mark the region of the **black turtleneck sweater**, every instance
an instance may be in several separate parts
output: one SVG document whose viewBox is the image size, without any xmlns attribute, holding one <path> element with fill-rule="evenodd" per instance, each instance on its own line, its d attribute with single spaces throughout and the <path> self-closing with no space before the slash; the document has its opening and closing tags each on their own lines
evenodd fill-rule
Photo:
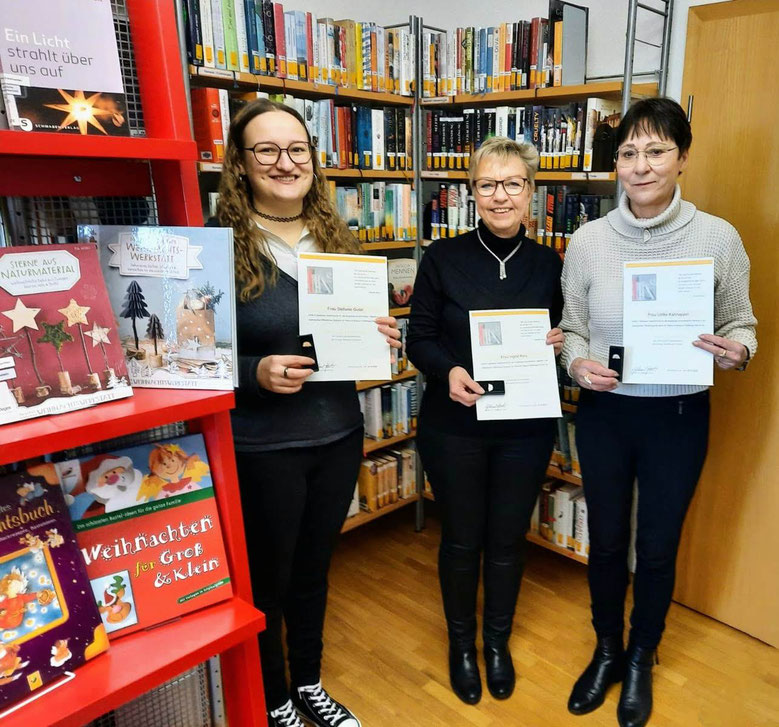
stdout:
<svg viewBox="0 0 779 727">
<path fill-rule="evenodd" d="M 420 415 L 421 424 L 451 434 L 492 437 L 530 436 L 547 432 L 555 428 L 555 419 L 477 421 L 475 407 L 467 407 L 449 399 L 448 373 L 454 366 L 461 366 L 473 375 L 470 335 L 469 311 L 486 309 L 549 308 L 552 327 L 557 326 L 561 318 L 563 305 L 561 279 L 562 261 L 553 250 L 525 237 L 524 225 L 514 239 L 494 236 L 481 221 L 478 228 L 484 242 L 500 259 L 504 259 L 522 239 L 521 247 L 506 263 L 507 279 L 499 279 L 499 263 L 480 243 L 475 230 L 455 238 L 436 241 L 427 248 L 419 268 L 412 301 L 407 348 L 409 359 L 428 378 Z"/>
</svg>

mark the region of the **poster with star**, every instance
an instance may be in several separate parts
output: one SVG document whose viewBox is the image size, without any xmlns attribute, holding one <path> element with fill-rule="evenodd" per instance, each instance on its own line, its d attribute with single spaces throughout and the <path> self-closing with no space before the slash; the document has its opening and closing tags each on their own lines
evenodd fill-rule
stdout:
<svg viewBox="0 0 779 727">
<path fill-rule="evenodd" d="M 56 479 L 20 472 L 0 476 L 0 713 L 13 702 L 33 695 L 51 682 L 67 675 L 86 661 L 99 655 L 108 648 L 107 632 L 97 608 L 83 558 L 73 530 L 62 490 Z"/>
<path fill-rule="evenodd" d="M 97 247 L 92 244 L 51 244 L 53 245 L 0 248 L 0 424 L 80 409 L 132 395 L 123 354 L 119 345 L 116 324 L 100 268 Z"/>
<path fill-rule="evenodd" d="M 237 384 L 234 277 L 232 229 L 211 227 L 172 227 L 97 225 L 81 225 L 78 229 L 78 241 L 98 243 L 104 277 L 118 325 L 118 339 L 125 353 L 130 383 L 136 387 L 232 390 Z"/>
<path fill-rule="evenodd" d="M 0 86 L 5 106 L 10 129 L 85 135 L 128 136 L 127 108 L 110 0 L 16 0 L 3 4 L 0 38 Z"/>
</svg>

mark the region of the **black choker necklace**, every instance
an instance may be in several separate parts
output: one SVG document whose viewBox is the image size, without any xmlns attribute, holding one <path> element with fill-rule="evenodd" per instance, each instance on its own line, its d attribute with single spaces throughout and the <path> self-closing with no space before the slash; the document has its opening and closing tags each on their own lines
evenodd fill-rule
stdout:
<svg viewBox="0 0 779 727">
<path fill-rule="evenodd" d="M 262 218 L 270 220 L 275 222 L 286 223 L 293 222 L 298 220 L 304 216 L 302 212 L 297 215 L 290 217 L 281 217 L 263 213 L 258 210 L 252 200 L 251 207 L 254 213 Z"/>
</svg>

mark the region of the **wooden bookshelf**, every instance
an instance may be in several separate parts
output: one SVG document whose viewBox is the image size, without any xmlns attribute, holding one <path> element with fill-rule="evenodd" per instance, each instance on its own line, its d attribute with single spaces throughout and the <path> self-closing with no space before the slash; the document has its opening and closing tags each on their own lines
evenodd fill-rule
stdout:
<svg viewBox="0 0 779 727">
<path fill-rule="evenodd" d="M 582 478 L 569 473 L 563 472 L 560 468 L 555 465 L 550 464 L 546 472 L 546 476 L 556 479 L 564 481 L 568 483 L 580 486 L 582 485 Z"/>
<path fill-rule="evenodd" d="M 535 100 L 554 103 L 573 101 L 591 97 L 618 99 L 622 97 L 623 85 L 622 81 L 607 81 L 594 83 L 534 89 L 527 89 L 479 94 L 459 94 L 452 96 L 444 96 L 424 98 L 419 100 L 423 107 L 454 106 L 459 105 L 478 106 L 506 105 L 531 103 Z M 656 96 L 658 92 L 657 82 L 635 84 L 631 85 L 631 98 L 637 98 Z"/>
<path fill-rule="evenodd" d="M 391 380 L 359 381 L 356 382 L 356 389 L 359 391 L 377 387 L 382 385 L 389 384 L 409 379 L 416 377 L 420 372 L 414 368 L 408 370 L 394 376 L 393 376 Z"/>
<path fill-rule="evenodd" d="M 398 501 L 389 505 L 382 507 L 375 511 L 371 512 L 361 512 L 347 519 L 344 524 L 341 531 L 343 533 L 347 532 L 367 523 L 397 510 L 419 500 L 419 495 L 415 493 L 409 497 Z"/>
<path fill-rule="evenodd" d="M 194 66 L 189 65 L 190 85 L 216 87 L 238 90 L 290 94 L 295 96 L 322 99 L 334 98 L 346 101 L 363 101 L 367 103 L 380 105 L 413 106 L 414 97 L 382 92 L 372 92 L 349 87 L 280 78 L 276 77 Z"/>
<path fill-rule="evenodd" d="M 366 179 L 389 180 L 413 180 L 413 170 L 377 170 L 345 169 L 323 168 L 323 172 L 327 178 L 336 180 L 343 179 L 355 180 Z M 198 170 L 202 173 L 222 173 L 222 163 L 207 162 L 198 162 Z"/>
<path fill-rule="evenodd" d="M 398 317 L 406 316 L 410 314 L 411 308 L 408 306 L 404 307 L 390 308 L 389 312 L 391 316 Z"/>
<path fill-rule="evenodd" d="M 423 491 L 423 498 L 433 502 L 435 501 L 434 493 L 433 495 L 432 491 L 425 491 L 427 490 Z"/>
<path fill-rule="evenodd" d="M 412 248 L 416 247 L 416 241 L 379 241 L 375 242 L 362 243 L 362 249 L 365 251 L 375 251 L 397 249 Z"/>
<path fill-rule="evenodd" d="M 578 409 L 577 405 L 565 402 L 561 402 L 561 406 L 563 411 L 571 413 L 577 413 Z"/>
<path fill-rule="evenodd" d="M 405 441 L 415 438 L 415 432 L 410 432 L 410 433 L 398 435 L 394 437 L 376 440 L 365 438 L 363 450 L 365 454 L 398 444 Z"/>
<path fill-rule="evenodd" d="M 588 558 L 566 548 L 563 548 L 555 544 L 548 541 L 537 533 L 528 532 L 526 537 L 529 542 L 533 543 L 563 556 L 584 564 L 588 563 Z"/>
<path fill-rule="evenodd" d="M 539 171 L 535 178 L 536 183 L 553 182 L 616 182 L 616 172 L 582 172 L 560 171 Z M 464 181 L 468 179 L 467 171 L 449 170 L 428 170 L 421 172 L 421 179 L 426 180 L 436 180 L 440 179 L 451 180 L 460 180 Z"/>
</svg>

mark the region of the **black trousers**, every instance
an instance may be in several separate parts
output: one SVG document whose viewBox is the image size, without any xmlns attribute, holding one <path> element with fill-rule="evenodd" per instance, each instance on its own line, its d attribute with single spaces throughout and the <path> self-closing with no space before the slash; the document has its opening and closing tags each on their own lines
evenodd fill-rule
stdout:
<svg viewBox="0 0 779 727">
<path fill-rule="evenodd" d="M 590 546 L 588 575 L 592 602 L 593 624 L 597 635 L 623 635 L 625 597 L 629 580 L 627 565 L 634 480 L 638 480 L 636 567 L 633 584 L 634 605 L 631 617 L 630 641 L 639 646 L 655 649 L 660 641 L 674 586 L 676 560 L 682 525 L 705 459 L 708 439 L 709 405 L 708 392 L 678 397 L 636 397 L 582 390 L 577 417 L 576 437 L 588 510 Z"/>
<path fill-rule="evenodd" d="M 552 428 L 538 436 L 513 439 L 493 439 L 455 436 L 426 427 L 422 424 L 417 438 L 420 454 L 440 510 L 442 521 L 442 537 L 439 552 L 439 575 L 450 640 L 467 647 L 476 637 L 476 604 L 482 554 L 484 571 L 484 639 L 501 639 L 509 636 L 524 567 L 526 536 L 530 519 L 551 454 L 554 435 Z"/>
<path fill-rule="evenodd" d="M 283 449 L 254 454 L 237 454 L 237 461 L 254 601 L 266 617 L 267 627 L 259 638 L 266 701 L 269 712 L 289 700 L 282 640 L 282 617 L 286 625 L 290 680 L 293 687 L 317 683 L 319 679 L 330 560 L 353 494 L 362 456 L 363 432 L 361 428 L 341 440 L 322 446 Z"/>
</svg>

